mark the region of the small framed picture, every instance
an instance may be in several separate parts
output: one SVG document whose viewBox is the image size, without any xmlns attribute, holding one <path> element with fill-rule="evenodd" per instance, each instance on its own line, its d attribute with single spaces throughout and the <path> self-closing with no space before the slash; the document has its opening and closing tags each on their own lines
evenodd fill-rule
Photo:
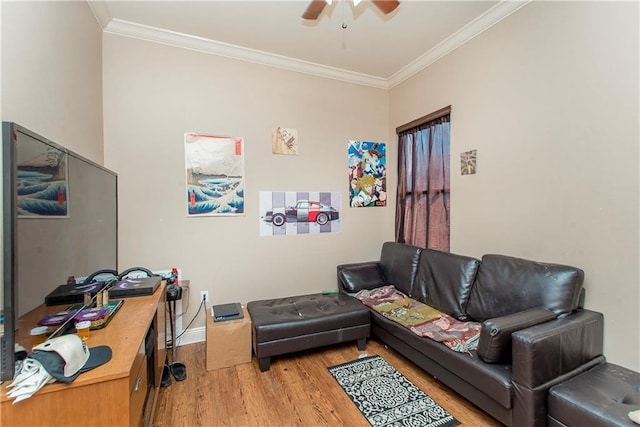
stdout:
<svg viewBox="0 0 640 427">
<path fill-rule="evenodd" d="M 477 150 L 473 150 L 461 153 L 460 157 L 461 165 L 461 175 L 468 175 L 476 173 Z"/>
<path fill-rule="evenodd" d="M 274 127 L 272 130 L 272 154 L 293 155 L 298 155 L 298 134 L 297 129 L 280 127 Z"/>
</svg>

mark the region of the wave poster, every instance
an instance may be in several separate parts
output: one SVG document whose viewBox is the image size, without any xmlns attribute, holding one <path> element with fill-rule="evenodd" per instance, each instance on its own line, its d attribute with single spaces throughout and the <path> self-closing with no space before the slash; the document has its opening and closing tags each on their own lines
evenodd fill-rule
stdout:
<svg viewBox="0 0 640 427">
<path fill-rule="evenodd" d="M 241 138 L 207 135 L 192 133 L 185 133 L 185 161 L 188 216 L 225 216 L 244 215 L 244 208 L 245 198 L 243 139 Z"/>
</svg>

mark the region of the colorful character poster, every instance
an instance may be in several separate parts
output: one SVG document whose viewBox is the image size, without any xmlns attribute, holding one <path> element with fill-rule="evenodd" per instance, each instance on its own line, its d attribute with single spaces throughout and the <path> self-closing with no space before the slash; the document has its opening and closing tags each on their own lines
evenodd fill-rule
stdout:
<svg viewBox="0 0 640 427">
<path fill-rule="evenodd" d="M 298 134 L 297 129 L 280 127 L 272 128 L 272 154 L 293 155 L 298 155 Z"/>
<path fill-rule="evenodd" d="M 337 192 L 277 192 L 261 191 L 260 196 L 260 236 L 267 236 L 327 233 L 341 232 L 341 194 Z"/>
<path fill-rule="evenodd" d="M 188 216 L 231 216 L 244 214 L 244 172 L 243 139 L 238 138 L 186 133 L 185 138 L 185 158 Z"/>
<path fill-rule="evenodd" d="M 360 141 L 350 141 L 348 148 L 350 207 L 363 207 L 386 206 L 387 195 L 386 192 L 386 147 L 385 143 L 380 143 Z"/>
<path fill-rule="evenodd" d="M 17 217 L 30 217 L 68 218 L 69 214 L 68 199 L 68 155 L 62 151 L 31 138 L 25 138 L 18 147 L 17 154 L 17 175 L 16 179 L 17 195 Z"/>
</svg>

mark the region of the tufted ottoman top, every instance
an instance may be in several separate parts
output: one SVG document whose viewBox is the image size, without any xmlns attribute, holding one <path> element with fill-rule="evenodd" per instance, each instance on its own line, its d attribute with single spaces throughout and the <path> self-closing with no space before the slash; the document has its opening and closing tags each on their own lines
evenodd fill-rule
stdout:
<svg viewBox="0 0 640 427">
<path fill-rule="evenodd" d="M 640 409 L 640 373 L 628 369 L 611 363 L 605 363 L 573 378 L 550 389 L 548 401 L 549 407 L 549 415 L 566 425 L 595 427 L 600 426 L 638 426 L 629 419 L 628 412 Z"/>
<path fill-rule="evenodd" d="M 350 327 L 369 324 L 370 320 L 369 309 L 357 300 L 347 295 L 341 294 L 332 295 L 313 294 L 248 302 L 247 309 L 250 314 L 257 342 L 264 342 Z"/>
</svg>

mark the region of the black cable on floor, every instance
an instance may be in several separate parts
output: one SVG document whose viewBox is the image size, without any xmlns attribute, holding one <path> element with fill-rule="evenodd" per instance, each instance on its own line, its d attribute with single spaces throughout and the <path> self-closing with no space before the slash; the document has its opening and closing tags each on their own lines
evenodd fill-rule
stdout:
<svg viewBox="0 0 640 427">
<path fill-rule="evenodd" d="M 176 341 L 184 334 L 195 320 L 200 312 L 200 311 L 204 305 L 205 309 L 205 314 L 206 312 L 206 301 L 202 300 L 200 305 L 196 313 L 192 319 L 187 326 L 183 329 L 182 333 L 175 338 L 175 340 L 172 340 L 174 345 L 175 345 Z"/>
</svg>

